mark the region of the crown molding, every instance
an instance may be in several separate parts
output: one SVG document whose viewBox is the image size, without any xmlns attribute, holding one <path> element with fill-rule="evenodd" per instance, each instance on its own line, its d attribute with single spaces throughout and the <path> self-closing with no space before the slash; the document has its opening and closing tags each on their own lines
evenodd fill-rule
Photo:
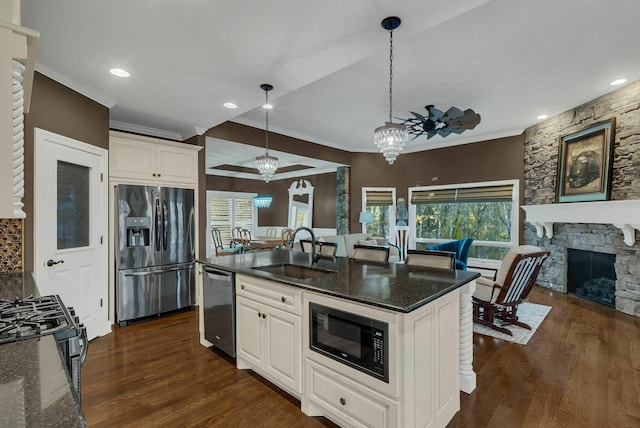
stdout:
<svg viewBox="0 0 640 428">
<path fill-rule="evenodd" d="M 94 101 L 110 109 L 118 102 L 116 100 L 97 91 L 90 89 L 83 85 L 66 77 L 50 68 L 36 61 L 35 70 L 44 75 Z"/>
</svg>

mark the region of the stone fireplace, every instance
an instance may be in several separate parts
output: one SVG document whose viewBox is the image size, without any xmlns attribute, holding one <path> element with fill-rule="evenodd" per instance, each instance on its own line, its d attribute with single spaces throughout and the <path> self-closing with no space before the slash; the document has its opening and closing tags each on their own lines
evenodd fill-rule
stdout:
<svg viewBox="0 0 640 428">
<path fill-rule="evenodd" d="M 615 263 L 616 255 L 607 253 L 569 248 L 567 248 L 567 292 L 576 296 L 611 307 L 615 307 L 615 286 L 616 282 Z"/>
<path fill-rule="evenodd" d="M 538 284 L 565 293 L 570 292 L 568 286 L 568 249 L 606 253 L 616 258 L 613 262 L 615 278 L 615 308 L 622 312 L 640 317 L 640 233 L 640 135 L 640 80 L 531 127 L 525 130 L 524 185 L 524 208 L 526 215 L 524 226 L 524 243 L 538 246 L 551 251 L 551 256 L 544 264 L 538 278 Z M 584 202 L 556 204 L 555 192 L 558 167 L 558 152 L 559 142 L 562 136 L 615 117 L 616 121 L 611 180 L 611 193 L 609 201 Z M 562 212 L 552 217 L 538 217 L 537 221 L 531 215 L 537 209 L 552 211 L 560 207 Z M 626 211 L 626 218 L 620 218 L 621 211 Z"/>
<path fill-rule="evenodd" d="M 569 253 L 584 252 L 608 255 L 610 265 L 606 276 L 609 280 L 611 298 L 600 303 L 610 305 L 623 312 L 640 316 L 640 244 L 635 239 L 636 231 L 640 224 L 634 223 L 640 220 L 640 201 L 610 201 L 522 206 L 526 213 L 525 242 L 538 246 L 551 251 L 550 259 L 546 262 L 538 277 L 538 284 L 566 293 L 576 293 L 569 281 L 575 275 L 569 272 Z M 603 277 L 596 273 L 596 277 L 585 279 L 593 281 L 587 286 L 593 290 L 594 281 Z M 593 269 L 596 263 L 594 258 L 588 261 L 588 269 Z M 606 281 L 600 281 L 602 286 Z M 584 283 L 579 286 L 584 288 Z"/>
</svg>

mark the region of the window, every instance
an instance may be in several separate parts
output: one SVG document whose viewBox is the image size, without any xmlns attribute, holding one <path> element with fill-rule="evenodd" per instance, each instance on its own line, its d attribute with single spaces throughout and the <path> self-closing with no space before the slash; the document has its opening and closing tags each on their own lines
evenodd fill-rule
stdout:
<svg viewBox="0 0 640 428">
<path fill-rule="evenodd" d="M 470 254 L 470 258 L 496 260 L 501 260 L 509 249 L 518 244 L 518 180 L 508 180 L 499 182 L 481 183 L 471 183 L 462 185 L 419 187 L 409 189 L 410 205 L 411 231 L 414 247 L 420 249 L 441 242 L 466 238 L 474 238 L 474 243 Z"/>
<path fill-rule="evenodd" d="M 362 188 L 362 211 L 369 213 L 373 216 L 373 222 L 363 223 L 363 227 L 362 231 L 372 236 L 384 236 L 390 239 L 395 232 L 392 226 L 395 225 L 395 188 L 372 188 Z"/>
<path fill-rule="evenodd" d="M 222 241 L 226 246 L 231 242 L 231 230 L 235 227 L 241 227 L 247 229 L 253 233 L 255 221 L 257 217 L 255 208 L 253 202 L 253 198 L 257 194 L 214 191 L 207 191 L 207 204 L 209 216 L 209 223 L 207 237 L 207 256 L 211 256 L 215 253 L 211 236 L 211 229 L 215 228 L 219 228 Z"/>
</svg>

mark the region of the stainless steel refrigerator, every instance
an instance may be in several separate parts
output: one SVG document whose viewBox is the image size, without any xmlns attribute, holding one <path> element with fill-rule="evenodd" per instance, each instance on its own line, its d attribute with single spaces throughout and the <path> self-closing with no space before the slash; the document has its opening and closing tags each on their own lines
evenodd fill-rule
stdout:
<svg viewBox="0 0 640 428">
<path fill-rule="evenodd" d="M 115 258 L 116 264 L 116 318 L 121 327 L 126 326 L 129 321 L 160 314 L 195 305 L 194 190 L 186 189 L 131 185 L 119 185 L 115 188 L 116 222 Z"/>
</svg>

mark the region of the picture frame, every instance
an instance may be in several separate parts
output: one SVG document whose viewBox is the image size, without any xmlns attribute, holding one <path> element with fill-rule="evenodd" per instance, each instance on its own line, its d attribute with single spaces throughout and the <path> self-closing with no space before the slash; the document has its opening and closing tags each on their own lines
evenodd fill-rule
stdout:
<svg viewBox="0 0 640 428">
<path fill-rule="evenodd" d="M 599 201 L 609 200 L 611 191 L 611 177 L 613 158 L 615 123 L 615 117 L 607 121 L 598 123 L 579 131 L 561 137 L 559 144 L 558 168 L 556 192 L 556 202 L 560 203 L 569 202 Z"/>
</svg>

